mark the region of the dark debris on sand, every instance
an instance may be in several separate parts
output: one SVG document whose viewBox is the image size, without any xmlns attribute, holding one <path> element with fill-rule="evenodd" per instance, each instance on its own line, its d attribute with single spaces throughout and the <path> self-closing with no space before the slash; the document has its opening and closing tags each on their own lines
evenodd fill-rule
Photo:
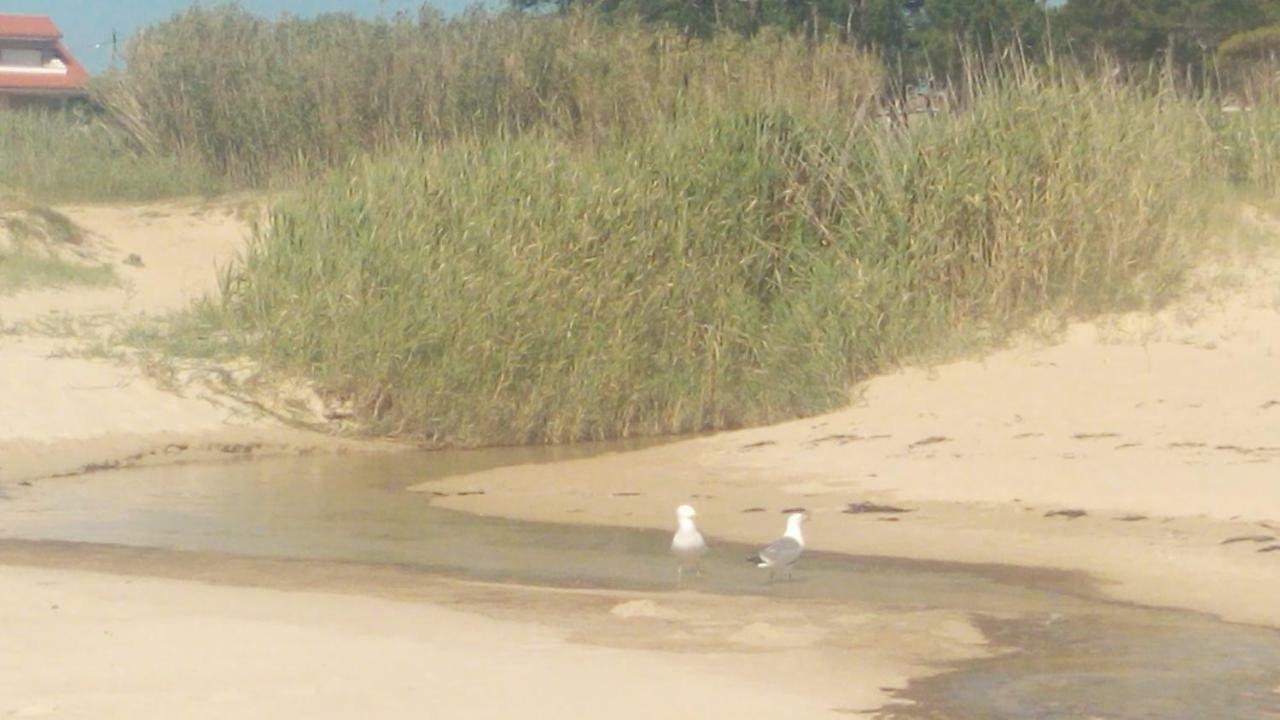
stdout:
<svg viewBox="0 0 1280 720">
<path fill-rule="evenodd" d="M 883 505 L 871 502 L 848 503 L 846 508 L 841 512 L 847 514 L 896 514 L 913 512 L 913 509 L 889 505 Z"/>
<path fill-rule="evenodd" d="M 1239 536 L 1230 537 L 1222 541 L 1220 544 L 1225 545 L 1243 542 L 1262 543 L 1271 541 L 1277 539 L 1271 535 L 1243 535 Z"/>
</svg>

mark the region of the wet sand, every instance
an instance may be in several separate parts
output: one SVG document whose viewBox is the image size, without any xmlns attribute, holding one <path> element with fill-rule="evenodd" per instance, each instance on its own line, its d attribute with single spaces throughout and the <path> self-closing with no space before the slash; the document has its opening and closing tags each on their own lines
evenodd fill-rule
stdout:
<svg viewBox="0 0 1280 720">
<path fill-rule="evenodd" d="M 572 642 L 555 630 L 527 623 L 489 619 L 436 604 L 314 592 L 305 593 L 11 566 L 4 568 L 0 608 L 8 627 L 0 637 L 0 711 L 8 717 L 107 718 L 273 718 L 286 717 L 475 718 L 652 717 L 659 708 L 668 717 L 775 717 L 781 707 L 796 717 L 836 716 L 821 696 L 799 691 L 791 682 L 758 683 L 730 671 L 715 656 L 614 649 Z"/>
<path fill-rule="evenodd" d="M 384 718 L 428 712 L 434 717 L 651 717 L 656 713 L 674 717 L 824 717 L 876 708 L 891 698 L 886 691 L 950 661 L 987 655 L 981 634 L 962 614 L 938 610 L 874 611 L 845 601 L 521 587 L 449 580 L 400 566 L 253 558 L 113 546 L 0 540 L 1 609 L 18 630 L 0 637 L 0 710 L 24 717 L 158 717 L 278 716 L 347 717 L 358 708 Z"/>
</svg>

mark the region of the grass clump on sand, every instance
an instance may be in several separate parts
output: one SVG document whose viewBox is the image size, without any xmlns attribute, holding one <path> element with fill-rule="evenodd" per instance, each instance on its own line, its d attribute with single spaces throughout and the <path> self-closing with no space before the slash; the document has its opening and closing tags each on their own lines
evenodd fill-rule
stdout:
<svg viewBox="0 0 1280 720">
<path fill-rule="evenodd" d="M 812 113 L 817 88 L 790 83 L 803 102 L 762 103 L 755 110 L 711 102 L 608 142 L 586 143 L 551 131 L 493 140 L 411 144 L 353 166 L 349 177 L 323 181 L 275 209 L 241 264 L 226 275 L 221 300 L 203 305 L 187 329 L 230 338 L 274 367 L 311 376 L 330 394 L 349 398 L 372 429 L 459 444 L 546 442 L 711 430 L 774 421 L 841 405 L 854 382 L 899 361 L 976 334 L 1003 331 L 1044 310 L 1085 312 L 1157 302 L 1178 287 L 1206 205 L 1205 178 L 1227 178 L 1228 159 L 1202 102 L 1079 75 L 1017 67 L 971 83 L 962 110 L 891 129 L 861 113 Z"/>
<path fill-rule="evenodd" d="M 1209 119 L 1219 137 L 1223 150 L 1227 157 L 1229 178 L 1236 183 L 1272 196 L 1280 186 L 1280 92 L 1248 107 L 1247 112 L 1231 112 L 1211 115 Z"/>
<path fill-rule="evenodd" d="M 44 287 L 62 287 L 70 285 L 95 286 L 109 286 L 118 283 L 118 277 L 111 266 L 100 264 L 91 265 L 76 263 L 55 257 L 44 256 L 24 251 L 10 252 L 0 251 L 0 295 Z"/>
<path fill-rule="evenodd" d="M 184 162 L 174 157 L 139 150 L 127 133 L 101 118 L 57 112 L 10 112 L 0 113 L 0 191 L 16 192 L 42 202 L 141 201 L 185 195 L 208 194 L 221 186 L 196 162 Z"/>
<path fill-rule="evenodd" d="M 80 260 L 74 256 L 73 248 L 84 243 L 81 231 L 69 218 L 49 208 L 0 197 L 0 296 L 40 287 L 59 287 L 69 285 L 112 285 L 119 281 L 114 269 L 108 265 Z"/>
</svg>

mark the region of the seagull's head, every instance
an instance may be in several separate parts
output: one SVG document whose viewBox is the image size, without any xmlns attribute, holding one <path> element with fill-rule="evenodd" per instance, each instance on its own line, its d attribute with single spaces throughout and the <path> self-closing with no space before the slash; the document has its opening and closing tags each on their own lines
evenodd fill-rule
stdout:
<svg viewBox="0 0 1280 720">
<path fill-rule="evenodd" d="M 679 506 L 676 510 L 676 516 L 680 519 L 691 519 L 696 517 L 696 510 L 691 506 L 686 504 Z"/>
<path fill-rule="evenodd" d="M 787 524 L 789 528 L 799 528 L 803 522 L 809 519 L 809 513 L 805 510 L 797 510 L 797 511 L 789 513 L 787 519 Z"/>
</svg>

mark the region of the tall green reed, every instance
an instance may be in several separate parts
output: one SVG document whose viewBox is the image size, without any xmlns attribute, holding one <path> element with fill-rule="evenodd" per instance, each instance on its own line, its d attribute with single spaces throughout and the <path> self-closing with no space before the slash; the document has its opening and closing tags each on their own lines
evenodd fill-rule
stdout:
<svg viewBox="0 0 1280 720">
<path fill-rule="evenodd" d="M 47 202 L 66 202 L 112 200 L 148 200 L 179 195 L 205 194 L 217 190 L 221 184 L 198 162 L 185 161 L 173 156 L 138 151 L 128 134 L 115 125 L 95 117 L 56 112 L 0 111 L 0 193 L 7 192 Z"/>
<path fill-rule="evenodd" d="M 1177 288 L 1210 197 L 1201 189 L 1228 174 L 1229 161 L 1203 102 L 1066 71 L 1012 65 L 971 81 L 962 111 L 917 118 L 907 127 L 889 127 L 868 112 L 813 113 L 816 90 L 797 78 L 787 99 L 751 106 L 706 103 L 635 132 L 592 143 L 552 130 L 496 139 L 401 144 L 277 207 L 240 266 L 227 276 L 222 299 L 201 311 L 204 326 L 235 336 L 274 367 L 311 376 L 329 393 L 351 399 L 372 429 L 458 444 L 563 441 L 739 427 L 825 410 L 843 403 L 852 384 L 878 370 L 976 333 L 1002 333 L 1044 310 L 1078 313 L 1157 302 Z"/>
<path fill-rule="evenodd" d="M 139 34 L 126 51 L 127 73 L 106 92 L 107 104 L 118 109 L 138 135 L 158 147 L 192 153 L 218 172 L 244 182 L 259 183 L 282 175 L 296 177 L 344 163 L 360 153 L 412 139 L 432 144 L 470 137 L 509 137 L 533 130 L 552 131 L 581 142 L 601 142 L 676 118 L 700 105 L 748 108 L 775 102 L 808 105 L 813 113 L 853 112 L 880 81 L 875 59 L 834 42 L 807 49 L 802 39 L 775 33 L 748 39 L 726 36 L 707 42 L 633 24 L 609 24 L 588 13 L 564 18 L 473 11 L 450 21 L 424 9 L 417 17 L 371 22 L 344 15 L 266 20 L 230 4 L 208 9 L 197 6 Z"/>
</svg>

